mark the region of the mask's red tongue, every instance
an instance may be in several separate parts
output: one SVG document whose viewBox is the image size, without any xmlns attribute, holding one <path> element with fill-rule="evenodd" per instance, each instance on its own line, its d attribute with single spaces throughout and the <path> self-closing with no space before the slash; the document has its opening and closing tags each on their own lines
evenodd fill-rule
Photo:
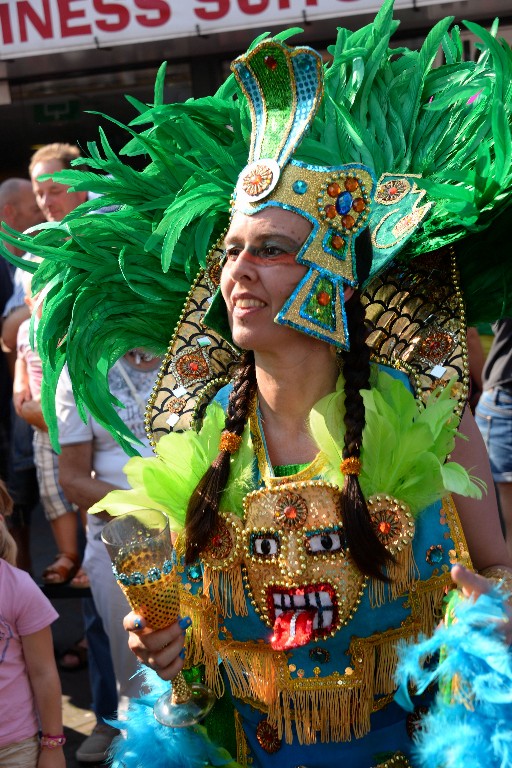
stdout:
<svg viewBox="0 0 512 768">
<path fill-rule="evenodd" d="M 308 609 L 300 612 L 290 610 L 282 613 L 277 617 L 273 627 L 274 633 L 270 641 L 271 645 L 274 650 L 285 650 L 301 646 L 307 644 L 311 639 L 313 632 L 313 623 L 316 613 L 316 609 Z"/>
</svg>

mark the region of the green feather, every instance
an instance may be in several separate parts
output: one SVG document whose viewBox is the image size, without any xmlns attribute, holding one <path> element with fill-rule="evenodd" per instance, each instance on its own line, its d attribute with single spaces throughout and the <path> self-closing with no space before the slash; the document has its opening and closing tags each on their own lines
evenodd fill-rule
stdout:
<svg viewBox="0 0 512 768">
<path fill-rule="evenodd" d="M 45 225 L 33 236 L 5 232 L 4 239 L 44 259 L 35 272 L 34 288 L 51 284 L 37 333 L 43 364 L 43 406 L 54 444 L 56 433 L 53 393 L 63 364 L 67 362 L 80 410 L 111 426 L 117 440 L 132 453 L 135 445 L 117 415 L 108 385 L 108 370 L 120 354 L 142 343 L 165 350 L 193 279 L 228 222 L 231 191 L 248 157 L 252 117 L 232 74 L 212 97 L 164 105 L 165 63 L 156 76 L 153 105 L 129 98 L 135 117 L 127 124 L 102 116 L 123 131 L 127 141 L 118 155 L 110 145 L 106 130 L 100 128 L 98 140 L 87 143 L 88 155 L 54 177 L 61 182 L 102 195 L 101 204 L 119 207 L 114 213 L 96 214 L 100 201 L 88 201 L 71 213 L 62 224 Z M 507 253 L 512 192 L 512 142 L 511 133 L 512 53 L 509 44 L 497 37 L 497 25 L 489 32 L 468 21 L 464 26 L 480 39 L 478 61 L 464 62 L 460 31 L 447 18 L 434 27 L 419 52 L 392 45 L 398 22 L 393 20 L 393 1 L 385 0 L 373 21 L 357 31 L 339 28 L 325 72 L 325 98 L 295 157 L 317 165 L 364 162 L 379 176 L 383 173 L 422 173 L 418 183 L 435 204 L 422 227 L 417 229 L 399 256 L 404 261 L 457 240 L 458 265 L 468 322 L 487 321 L 512 314 L 512 277 Z M 439 49 L 445 52 L 447 64 L 433 66 Z M 300 30 L 281 32 L 277 39 L 285 40 Z M 381 421 L 367 424 L 370 432 L 383 428 Z M 3 255 L 18 265 L 16 258 L 0 245 Z M 442 430 L 436 439 L 443 445 L 449 440 Z M 259 36 L 252 47 L 267 36 Z"/>
<path fill-rule="evenodd" d="M 366 497 L 379 493 L 391 495 L 406 503 L 415 514 L 452 491 L 468 496 L 480 497 L 482 484 L 469 476 L 465 470 L 455 463 L 445 464 L 446 458 L 453 449 L 458 419 L 454 416 L 458 403 L 449 396 L 450 387 L 431 396 L 424 408 L 418 405 L 413 395 L 402 382 L 384 372 L 379 370 L 374 387 L 362 391 L 366 420 L 361 451 L 362 469 L 359 481 Z M 315 442 L 327 461 L 326 478 L 339 485 L 343 485 L 343 477 L 340 470 L 344 434 L 342 381 L 340 376 L 336 391 L 319 401 L 310 414 L 310 429 Z"/>
<path fill-rule="evenodd" d="M 182 433 L 170 433 L 162 437 L 156 447 L 157 457 L 149 458 L 131 458 L 123 468 L 132 490 L 110 492 L 89 510 L 92 514 L 105 510 L 111 515 L 123 514 L 143 505 L 161 510 L 169 516 L 172 530 L 176 532 L 183 530 L 189 500 L 196 486 L 218 453 L 219 439 L 225 423 L 225 415 L 219 404 L 212 402 L 208 408 L 199 434 L 192 430 Z M 242 498 L 252 487 L 253 483 L 251 471 L 253 456 L 249 427 L 244 433 L 242 446 L 232 461 L 230 480 L 223 496 L 221 508 L 242 515 Z"/>
</svg>

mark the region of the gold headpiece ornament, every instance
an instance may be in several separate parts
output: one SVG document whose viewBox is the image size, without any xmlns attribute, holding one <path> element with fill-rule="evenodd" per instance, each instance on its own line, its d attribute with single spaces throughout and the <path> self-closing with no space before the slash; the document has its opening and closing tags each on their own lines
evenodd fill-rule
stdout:
<svg viewBox="0 0 512 768">
<path fill-rule="evenodd" d="M 427 213 L 431 204 L 417 205 L 424 193 L 417 189 L 412 176 L 384 174 L 378 182 L 370 169 L 359 163 L 331 166 L 322 166 L 296 161 L 292 157 L 318 111 L 323 95 L 323 65 L 319 53 L 308 47 L 290 48 L 275 38 L 260 43 L 251 51 L 235 60 L 232 67 L 250 106 L 252 121 L 252 138 L 248 164 L 239 175 L 234 196 L 233 209 L 250 215 L 274 205 L 304 216 L 312 224 L 312 231 L 296 257 L 297 262 L 308 267 L 308 271 L 276 316 L 276 321 L 345 349 L 349 347 L 344 302 L 344 288 L 358 285 L 355 257 L 355 240 L 368 225 L 373 233 L 373 248 L 384 248 L 389 258 L 391 249 L 401 247 Z M 205 323 L 217 327 L 211 321 L 219 307 L 217 301 L 205 318 Z"/>
</svg>

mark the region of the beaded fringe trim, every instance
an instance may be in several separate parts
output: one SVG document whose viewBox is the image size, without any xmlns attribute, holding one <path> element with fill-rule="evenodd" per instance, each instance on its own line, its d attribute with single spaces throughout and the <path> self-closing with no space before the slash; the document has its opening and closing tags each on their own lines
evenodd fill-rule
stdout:
<svg viewBox="0 0 512 768">
<path fill-rule="evenodd" d="M 418 578 L 419 570 L 415 561 L 412 546 L 408 545 L 394 555 L 396 562 L 388 565 L 386 570 L 391 582 L 386 583 L 381 580 L 372 578 L 369 584 L 369 597 L 372 608 L 379 607 L 389 600 L 394 600 L 404 593 L 408 591 L 414 580 Z"/>
<path fill-rule="evenodd" d="M 406 621 L 404 626 L 367 638 L 356 638 L 351 646 L 349 654 L 358 660 L 353 676 L 302 679 L 299 685 L 287 678 L 287 660 L 285 654 L 276 652 L 264 644 L 218 640 L 218 615 L 215 608 L 205 596 L 200 597 L 184 596 L 182 604 L 193 622 L 193 630 L 188 633 L 187 659 L 193 664 L 204 664 L 206 681 L 218 697 L 223 694 L 224 686 L 220 671 L 219 656 L 222 661 L 234 697 L 251 702 L 267 711 L 269 722 L 276 727 L 279 737 L 292 744 L 294 727 L 300 744 L 311 744 L 320 741 L 347 741 L 354 735 L 357 739 L 370 731 L 370 713 L 380 707 L 377 697 L 392 694 L 395 689 L 394 676 L 397 660 L 396 646 L 399 640 L 414 640 L 420 632 L 430 633 L 434 628 L 436 612 L 440 611 L 450 576 L 446 575 L 434 580 L 429 589 L 415 591 L 415 620 Z"/>
<path fill-rule="evenodd" d="M 294 723 L 299 743 L 308 744 L 318 741 L 342 741 L 366 735 L 370 728 L 370 715 L 387 704 L 395 690 L 394 677 L 397 659 L 396 649 L 398 641 L 414 642 L 419 633 L 431 634 L 442 615 L 443 600 L 451 581 L 449 570 L 444 568 L 425 582 L 414 581 L 416 566 L 412 554 L 412 547 L 404 547 L 397 555 L 400 572 L 396 589 L 397 596 L 403 595 L 406 607 L 410 607 L 411 614 L 399 627 L 365 638 L 353 638 L 348 651 L 353 673 L 315 678 L 289 679 L 287 654 L 274 651 L 263 642 L 237 642 L 230 639 L 222 625 L 222 617 L 205 592 L 194 596 L 184 589 L 181 594 L 182 611 L 192 617 L 193 627 L 187 631 L 187 661 L 193 664 L 204 664 L 207 685 L 220 697 L 224 690 L 219 661 L 223 662 L 234 697 L 247 701 L 267 712 L 269 722 L 276 727 L 280 736 L 291 743 Z M 457 555 L 456 560 L 471 568 L 466 543 L 453 501 L 448 497 L 443 502 L 443 513 L 447 518 Z M 242 594 L 240 567 L 233 567 L 229 576 L 233 607 Z M 214 590 L 223 588 L 218 571 L 211 568 L 207 576 Z M 397 766 L 408 765 L 399 761 Z"/>
<path fill-rule="evenodd" d="M 224 616 L 230 617 L 233 611 L 237 616 L 243 616 L 248 614 L 242 571 L 240 567 L 234 567 L 224 571 L 204 565 L 203 577 L 204 591 L 207 594 L 210 588 L 212 589 L 214 601 L 221 607 L 221 611 Z"/>
</svg>

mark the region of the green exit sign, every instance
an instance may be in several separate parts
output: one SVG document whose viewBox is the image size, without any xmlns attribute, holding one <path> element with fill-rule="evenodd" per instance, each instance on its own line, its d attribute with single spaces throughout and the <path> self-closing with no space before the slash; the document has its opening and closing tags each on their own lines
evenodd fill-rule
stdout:
<svg viewBox="0 0 512 768">
<path fill-rule="evenodd" d="M 72 121 L 78 119 L 80 111 L 80 103 L 78 99 L 73 100 L 67 100 L 55 102 L 50 102 L 34 105 L 34 118 L 37 123 L 59 123 Z"/>
</svg>

